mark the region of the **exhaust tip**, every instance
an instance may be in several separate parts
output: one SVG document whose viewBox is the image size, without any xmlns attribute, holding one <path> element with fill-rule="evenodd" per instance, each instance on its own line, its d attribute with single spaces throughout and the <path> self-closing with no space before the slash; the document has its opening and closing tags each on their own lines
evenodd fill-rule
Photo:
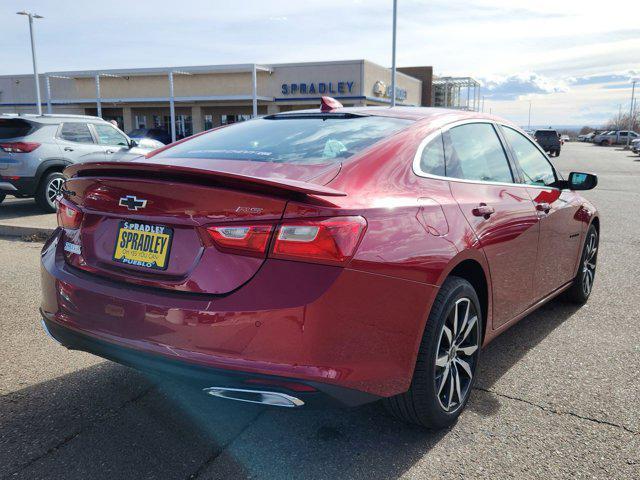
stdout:
<svg viewBox="0 0 640 480">
<path fill-rule="evenodd" d="M 250 403 L 254 403 L 289 408 L 299 407 L 304 405 L 304 401 L 298 398 L 283 393 L 257 390 L 244 389 L 220 387 L 209 387 L 202 390 L 207 394 L 216 397 Z"/>
</svg>

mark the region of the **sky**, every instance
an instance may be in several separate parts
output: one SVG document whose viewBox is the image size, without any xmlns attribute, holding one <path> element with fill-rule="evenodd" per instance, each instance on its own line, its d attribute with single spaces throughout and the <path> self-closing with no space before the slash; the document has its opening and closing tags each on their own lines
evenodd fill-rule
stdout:
<svg viewBox="0 0 640 480">
<path fill-rule="evenodd" d="M 0 75 L 32 72 L 27 19 L 14 13 L 26 9 L 46 17 L 35 22 L 39 70 L 47 71 L 247 63 L 267 63 L 357 59 L 364 58 L 389 67 L 391 63 L 391 34 L 392 0 L 261 0 L 156 0 L 150 1 L 0 0 Z M 640 11 L 636 0 L 620 0 L 610 5 L 583 0 L 466 0 L 398 0 L 397 66 L 432 65 L 436 75 L 471 76 L 482 82 L 485 110 L 526 126 L 531 103 L 531 125 L 601 125 L 620 110 L 630 110 L 631 78 L 640 76 Z"/>
</svg>

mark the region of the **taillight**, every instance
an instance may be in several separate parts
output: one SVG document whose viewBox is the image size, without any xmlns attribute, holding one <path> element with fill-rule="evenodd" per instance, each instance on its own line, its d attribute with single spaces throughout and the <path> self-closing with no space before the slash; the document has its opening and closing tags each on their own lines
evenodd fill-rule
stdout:
<svg viewBox="0 0 640 480">
<path fill-rule="evenodd" d="M 230 226 L 218 226 L 206 228 L 209 234 L 218 247 L 222 250 L 227 250 L 238 251 L 249 254 L 264 256 L 273 229 L 273 225 L 234 225 Z"/>
<path fill-rule="evenodd" d="M 11 153 L 27 153 L 31 152 L 39 147 L 41 143 L 31 142 L 11 142 L 7 143 L 0 143 L 0 147 L 3 151 Z"/>
<path fill-rule="evenodd" d="M 321 219 L 289 220 L 277 226 L 268 256 L 272 258 L 337 265 L 343 264 L 352 258 L 366 228 L 366 219 L 356 216 Z M 269 246 L 274 226 L 267 224 L 211 226 L 206 229 L 219 250 L 264 257 Z"/>
<path fill-rule="evenodd" d="M 277 231 L 271 257 L 275 258 L 306 261 L 317 263 L 342 264 L 351 258 L 366 228 L 366 221 L 363 217 L 355 216 L 351 217 L 338 217 L 320 220 L 305 220 L 287 221 L 280 225 Z"/>
<path fill-rule="evenodd" d="M 78 229 L 80 226 L 82 221 L 83 215 L 82 211 L 76 206 L 67 200 L 61 199 L 58 203 L 57 216 L 58 226 L 69 229 Z"/>
</svg>

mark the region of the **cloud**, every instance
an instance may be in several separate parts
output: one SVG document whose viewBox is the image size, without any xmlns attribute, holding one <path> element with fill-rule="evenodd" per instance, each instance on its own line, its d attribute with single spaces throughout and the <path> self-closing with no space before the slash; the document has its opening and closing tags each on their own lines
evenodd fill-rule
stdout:
<svg viewBox="0 0 640 480">
<path fill-rule="evenodd" d="M 565 82 L 556 80 L 533 72 L 528 72 L 499 77 L 494 77 L 482 79 L 484 95 L 493 100 L 514 100 L 524 95 L 537 94 L 549 94 L 569 91 L 569 89 Z"/>
</svg>

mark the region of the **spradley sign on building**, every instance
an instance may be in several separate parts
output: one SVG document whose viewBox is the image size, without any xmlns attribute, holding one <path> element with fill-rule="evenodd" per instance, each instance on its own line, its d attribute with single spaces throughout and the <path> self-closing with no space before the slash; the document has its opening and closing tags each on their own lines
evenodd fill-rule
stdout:
<svg viewBox="0 0 640 480">
<path fill-rule="evenodd" d="M 283 83 L 281 86 L 281 93 L 284 95 L 295 95 L 334 94 L 350 94 L 354 93 L 355 81 L 330 81 L 328 82 L 293 83 Z"/>
</svg>

